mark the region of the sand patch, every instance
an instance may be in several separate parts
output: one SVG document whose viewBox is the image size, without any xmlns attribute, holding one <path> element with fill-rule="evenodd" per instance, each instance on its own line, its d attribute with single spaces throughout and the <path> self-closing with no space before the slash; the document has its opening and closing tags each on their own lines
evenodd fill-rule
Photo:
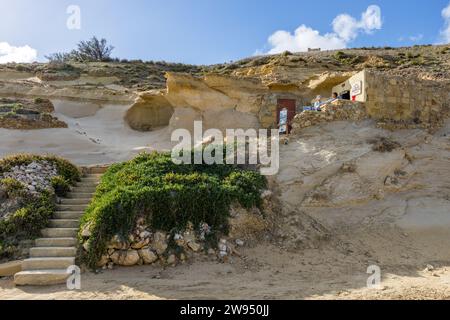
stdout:
<svg viewBox="0 0 450 320">
<path fill-rule="evenodd" d="M 53 100 L 55 108 L 55 112 L 60 113 L 67 117 L 74 118 L 80 118 L 91 117 L 95 115 L 100 109 L 101 105 L 97 103 L 87 102 L 78 102 L 66 100 Z"/>
</svg>

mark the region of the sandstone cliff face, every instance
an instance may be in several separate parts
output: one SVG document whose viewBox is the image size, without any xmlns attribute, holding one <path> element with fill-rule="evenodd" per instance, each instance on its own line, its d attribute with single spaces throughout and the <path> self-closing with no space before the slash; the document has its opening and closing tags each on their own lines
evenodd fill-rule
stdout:
<svg viewBox="0 0 450 320">
<path fill-rule="evenodd" d="M 138 97 L 136 101 L 126 114 L 125 119 L 132 128 L 139 131 L 149 131 L 158 127 L 167 126 L 174 112 L 174 109 L 165 96 L 163 92 L 157 90 L 155 91 L 145 93 Z"/>
<path fill-rule="evenodd" d="M 127 118 L 132 127 L 148 128 L 170 125 L 171 129 L 182 128 L 192 130 L 194 120 L 203 120 L 205 129 L 216 128 L 221 130 L 237 128 L 260 128 L 259 114 L 265 91 L 263 85 L 257 81 L 238 79 L 226 76 L 212 75 L 201 78 L 196 78 L 186 74 L 167 73 L 167 91 L 151 91 L 141 94 L 132 107 Z"/>
<path fill-rule="evenodd" d="M 242 112 L 257 113 L 259 109 L 260 96 L 264 93 L 264 88 L 259 82 L 234 78 L 225 76 L 213 75 L 208 75 L 201 79 L 195 78 L 189 75 L 181 74 L 167 73 L 167 98 L 174 107 L 190 107 L 201 111 L 231 109 Z"/>
<path fill-rule="evenodd" d="M 106 87 L 88 86 L 56 86 L 49 84 L 26 80 L 10 81 L 0 81 L 0 95 L 8 97 L 10 96 L 31 97 L 55 98 L 68 99 L 74 99 L 84 101 L 88 100 L 121 103 L 128 103 L 133 101 L 136 97 L 135 93 L 124 90 L 117 90 Z"/>
</svg>

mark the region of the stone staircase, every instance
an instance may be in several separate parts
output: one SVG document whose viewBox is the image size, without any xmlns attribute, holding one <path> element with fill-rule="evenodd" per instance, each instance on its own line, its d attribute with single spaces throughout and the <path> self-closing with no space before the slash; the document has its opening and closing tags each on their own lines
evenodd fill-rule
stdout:
<svg viewBox="0 0 450 320">
<path fill-rule="evenodd" d="M 35 247 L 30 249 L 30 258 L 22 261 L 22 272 L 15 274 L 14 281 L 16 285 L 52 285 L 66 283 L 68 276 L 67 268 L 75 264 L 75 258 L 77 254 L 77 236 L 80 219 L 89 204 L 98 184 L 102 174 L 100 170 L 90 170 L 71 191 L 57 206 L 57 210 L 49 223 L 48 228 L 42 230 L 42 238 L 35 240 Z"/>
</svg>

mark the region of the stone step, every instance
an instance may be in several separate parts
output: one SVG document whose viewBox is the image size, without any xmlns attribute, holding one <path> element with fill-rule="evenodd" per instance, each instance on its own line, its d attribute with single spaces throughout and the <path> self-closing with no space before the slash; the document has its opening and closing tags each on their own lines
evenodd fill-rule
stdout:
<svg viewBox="0 0 450 320">
<path fill-rule="evenodd" d="M 76 247 L 35 247 L 30 249 L 30 258 L 47 257 L 73 257 L 76 255 L 77 251 Z"/>
<path fill-rule="evenodd" d="M 20 286 L 27 286 L 25 285 L 34 286 L 41 286 L 62 284 L 66 283 L 70 275 L 65 269 L 56 269 L 52 270 L 42 270 L 24 271 L 17 273 L 14 277 L 14 281 L 15 285 Z"/>
<path fill-rule="evenodd" d="M 73 187 L 72 192 L 75 193 L 94 193 L 96 190 L 96 186 L 82 187 L 75 186 L 77 187 Z"/>
<path fill-rule="evenodd" d="M 91 200 L 94 194 L 95 193 L 85 193 L 75 192 L 71 192 L 66 195 L 66 199 L 87 199 Z"/>
<path fill-rule="evenodd" d="M 75 199 L 61 199 L 61 204 L 64 205 L 86 205 L 90 204 L 91 200 L 90 198 L 79 198 Z"/>
<path fill-rule="evenodd" d="M 45 238 L 55 238 L 72 237 L 76 237 L 78 230 L 78 228 L 48 228 L 43 230 L 42 231 L 42 236 Z"/>
<path fill-rule="evenodd" d="M 52 228 L 78 228 L 80 223 L 79 219 L 52 219 L 50 220 L 49 221 L 49 226 Z"/>
<path fill-rule="evenodd" d="M 97 180 L 97 182 L 81 181 L 83 182 L 79 182 L 74 186 L 79 187 L 97 187 L 99 183 Z"/>
<path fill-rule="evenodd" d="M 96 178 L 100 179 L 103 175 L 103 173 L 87 173 L 89 174 L 85 174 L 84 177 L 89 178 Z"/>
<path fill-rule="evenodd" d="M 89 174 L 101 174 L 105 173 L 108 169 L 108 167 L 106 166 L 102 167 L 98 166 L 100 167 L 93 167 L 87 168 L 88 175 Z"/>
<path fill-rule="evenodd" d="M 87 203 L 86 205 L 57 205 L 57 210 L 60 211 L 83 211 L 88 207 Z"/>
<path fill-rule="evenodd" d="M 54 214 L 54 218 L 57 219 L 80 219 L 81 217 L 84 213 L 84 211 L 56 211 Z"/>
<path fill-rule="evenodd" d="M 36 247 L 75 247 L 77 244 L 77 239 L 73 237 L 69 237 L 67 238 L 44 238 L 36 239 L 35 242 Z"/>
<path fill-rule="evenodd" d="M 70 275 L 67 270 L 61 269 L 57 269 L 53 270 L 42 270 L 24 271 L 14 274 L 14 284 L 17 286 L 48 286 L 66 283 Z"/>
<path fill-rule="evenodd" d="M 30 258 L 23 261 L 22 266 L 23 271 L 41 270 L 54 269 L 66 269 L 71 266 L 75 265 L 75 257 L 43 257 L 41 258 Z"/>
<path fill-rule="evenodd" d="M 93 183 L 98 184 L 100 182 L 101 178 L 101 176 L 97 177 L 93 176 L 87 176 L 81 179 L 81 183 Z"/>
</svg>

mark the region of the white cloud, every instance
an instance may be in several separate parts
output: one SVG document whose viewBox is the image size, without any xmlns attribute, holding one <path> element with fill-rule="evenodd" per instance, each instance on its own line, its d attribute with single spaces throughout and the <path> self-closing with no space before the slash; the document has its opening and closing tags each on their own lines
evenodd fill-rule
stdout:
<svg viewBox="0 0 450 320">
<path fill-rule="evenodd" d="M 450 2 L 449 5 L 445 8 L 442 11 L 442 17 L 443 17 L 445 21 L 445 25 L 443 30 L 441 32 L 441 37 L 443 42 L 446 43 L 450 43 Z"/>
<path fill-rule="evenodd" d="M 273 54 L 283 52 L 287 50 L 296 52 L 301 51 L 306 51 L 310 48 L 335 49 L 342 48 L 346 46 L 345 40 L 331 33 L 322 35 L 317 31 L 304 25 L 302 25 L 296 29 L 294 35 L 286 31 L 278 31 L 269 37 L 269 43 L 272 47 L 268 54 Z"/>
<path fill-rule="evenodd" d="M 410 36 L 409 39 L 410 41 L 415 42 L 422 40 L 424 37 L 424 35 L 422 34 L 418 34 L 416 35 Z"/>
<path fill-rule="evenodd" d="M 371 34 L 374 30 L 378 30 L 382 28 L 381 8 L 375 5 L 371 5 L 362 13 L 360 21 L 347 14 L 340 14 L 332 21 L 333 32 L 322 35 L 319 31 L 313 29 L 305 25 L 298 27 L 293 34 L 290 32 L 281 30 L 276 32 L 269 37 L 268 42 L 272 49 L 267 53 L 271 54 L 280 53 L 287 50 L 297 52 L 306 51 L 310 48 L 320 48 L 324 50 L 329 50 L 346 48 L 349 43 L 357 38 L 361 32 Z"/>
<path fill-rule="evenodd" d="M 3 63 L 15 62 L 20 63 L 27 63 L 36 61 L 37 55 L 37 50 L 34 49 L 27 45 L 20 47 L 11 46 L 8 42 L 0 42 L 0 64 Z"/>
<path fill-rule="evenodd" d="M 424 39 L 424 35 L 422 34 L 415 34 L 417 35 L 413 35 L 405 37 L 403 36 L 398 38 L 399 43 L 400 42 L 409 41 L 414 42 L 418 42 Z"/>
</svg>

